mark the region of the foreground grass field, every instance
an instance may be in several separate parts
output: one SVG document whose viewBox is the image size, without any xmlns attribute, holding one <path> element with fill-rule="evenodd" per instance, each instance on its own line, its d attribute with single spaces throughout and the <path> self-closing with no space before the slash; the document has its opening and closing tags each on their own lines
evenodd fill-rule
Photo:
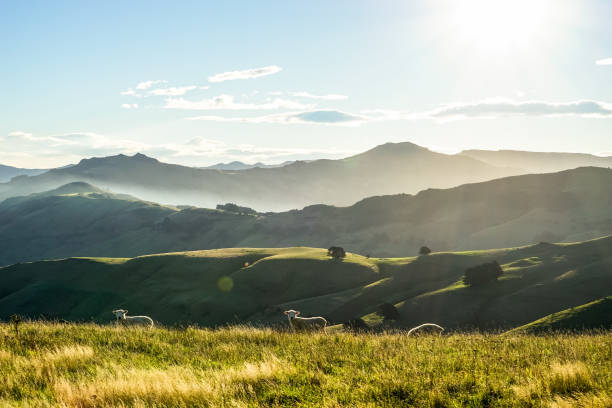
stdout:
<svg viewBox="0 0 612 408">
<path fill-rule="evenodd" d="M 546 336 L 465 334 L 442 336 L 408 337 L 404 334 L 295 334 L 264 329 L 237 327 L 215 330 L 187 328 L 183 330 L 157 328 L 152 330 L 124 329 L 110 326 L 27 323 L 21 326 L 18 336 L 10 325 L 0 325 L 0 406 L 63 406 L 90 407 L 123 406 L 221 407 L 294 406 L 362 407 L 367 406 L 470 407 L 608 407 L 612 406 L 612 333 Z"/>
</svg>

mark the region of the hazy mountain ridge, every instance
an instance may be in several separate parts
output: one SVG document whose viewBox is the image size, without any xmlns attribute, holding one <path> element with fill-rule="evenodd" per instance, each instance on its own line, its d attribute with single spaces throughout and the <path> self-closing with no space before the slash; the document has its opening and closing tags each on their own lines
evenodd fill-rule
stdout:
<svg viewBox="0 0 612 408">
<path fill-rule="evenodd" d="M 298 245 L 320 247 L 340 245 L 353 252 L 378 256 L 399 256 L 414 252 L 422 245 L 428 245 L 434 250 L 462 250 L 517 246 L 540 241 L 579 241 L 612 234 L 612 170 L 600 168 L 581 168 L 557 173 L 517 176 L 445 189 L 430 189 L 413 196 L 405 194 L 373 197 L 362 200 L 349 207 L 317 205 L 280 213 L 238 214 L 230 212 L 191 207 L 181 209 L 138 200 L 133 197 L 108 193 L 82 183 L 71 184 L 59 190 L 60 194 L 51 192 L 6 200 L 0 204 L 0 265 L 23 261 L 72 256 L 108 256 L 131 257 L 147 253 L 230 247 L 282 247 Z M 86 193 L 87 188 L 96 193 Z"/>
<path fill-rule="evenodd" d="M 210 166 L 200 167 L 206 169 L 225 170 L 234 171 L 245 170 L 255 168 L 274 168 L 283 167 L 290 164 L 294 163 L 294 161 L 287 161 L 277 164 L 266 164 L 259 162 L 253 164 L 249 164 L 239 161 L 234 161 L 226 163 L 218 163 Z"/>
<path fill-rule="evenodd" d="M 47 171 L 47 169 L 31 169 L 19 168 L 0 164 L 0 183 L 6 182 L 10 181 L 13 177 L 24 176 L 34 176 L 43 173 Z"/>
<path fill-rule="evenodd" d="M 476 182 L 516 174 L 514 170 L 497 168 L 468 157 L 447 155 L 436 153 L 410 143 L 398 143 L 381 145 L 365 153 L 339 160 L 318 160 L 307 162 L 295 162 L 282 167 L 268 168 L 255 168 L 237 171 L 202 169 L 164 163 L 141 154 L 130 157 L 123 155 L 100 158 L 84 159 L 74 167 L 52 170 L 38 176 L 20 178 L 9 183 L 0 184 L 0 200 L 8 197 L 49 190 L 74 181 L 84 181 L 117 192 L 130 194 L 149 200 L 166 203 L 196 205 L 206 207 L 212 207 L 221 202 L 235 202 L 261 210 L 283 210 L 321 203 L 336 205 L 349 205 L 367 196 L 403 193 L 415 193 L 429 187 L 446 188 L 470 182 Z"/>
<path fill-rule="evenodd" d="M 604 167 L 608 168 L 612 166 L 612 156 L 596 156 L 591 154 L 577 153 L 549 152 L 536 152 L 509 150 L 500 150 L 496 151 L 484 150 L 465 150 L 458 154 L 477 159 L 494 166 L 519 169 L 523 172 L 534 173 L 542 173 L 555 172 L 567 169 L 592 166 L 597 167 Z"/>
</svg>

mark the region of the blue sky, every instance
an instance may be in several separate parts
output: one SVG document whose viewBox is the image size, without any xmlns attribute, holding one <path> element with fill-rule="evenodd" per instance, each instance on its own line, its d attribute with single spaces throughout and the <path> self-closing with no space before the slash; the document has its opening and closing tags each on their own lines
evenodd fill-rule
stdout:
<svg viewBox="0 0 612 408">
<path fill-rule="evenodd" d="M 612 2 L 604 0 L 424 1 L 351 1 L 229 1 L 131 2 L 9 1 L 0 2 L 0 163 L 24 167 L 50 167 L 74 162 L 84 157 L 141 152 L 175 164 L 202 165 L 231 160 L 276 162 L 323 157 L 342 157 L 390 141 L 409 141 L 446 153 L 471 148 L 585 152 L 612 155 Z"/>
</svg>

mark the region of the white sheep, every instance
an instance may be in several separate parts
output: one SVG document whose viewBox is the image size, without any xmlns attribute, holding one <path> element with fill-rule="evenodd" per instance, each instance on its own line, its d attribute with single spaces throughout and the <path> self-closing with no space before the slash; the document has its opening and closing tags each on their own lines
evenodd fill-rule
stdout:
<svg viewBox="0 0 612 408">
<path fill-rule="evenodd" d="M 444 328 L 436 324 L 430 323 L 424 323 L 409 330 L 407 334 L 408 336 L 414 333 L 414 334 L 418 334 L 422 332 L 431 332 L 441 334 L 444 330 Z"/>
<path fill-rule="evenodd" d="M 298 317 L 301 311 L 289 310 L 283 313 L 288 316 L 289 325 L 293 331 L 300 330 L 321 330 L 325 332 L 325 328 L 327 324 L 327 320 L 322 317 L 310 317 L 306 318 L 302 317 Z"/>
<path fill-rule="evenodd" d="M 152 319 L 147 316 L 127 316 L 128 310 L 119 309 L 111 311 L 116 317 L 118 322 L 125 326 L 140 326 L 138 325 L 149 327 L 147 328 L 152 328 L 154 324 Z"/>
</svg>

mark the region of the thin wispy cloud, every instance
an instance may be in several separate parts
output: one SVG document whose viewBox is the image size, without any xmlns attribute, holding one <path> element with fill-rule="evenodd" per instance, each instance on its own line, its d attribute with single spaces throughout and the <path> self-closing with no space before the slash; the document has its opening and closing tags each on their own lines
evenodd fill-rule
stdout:
<svg viewBox="0 0 612 408">
<path fill-rule="evenodd" d="M 140 82 L 136 87 L 137 90 L 146 90 L 157 84 L 167 83 L 169 81 L 163 80 L 150 80 L 148 81 Z"/>
<path fill-rule="evenodd" d="M 287 124 L 307 124 L 330 125 L 353 126 L 366 122 L 368 118 L 363 116 L 334 110 L 313 110 L 311 111 L 289 112 L 259 116 L 243 117 L 228 117 L 207 115 L 185 118 L 189 120 L 197 120 L 223 122 L 252 123 Z"/>
<path fill-rule="evenodd" d="M 121 107 L 125 109 L 137 109 L 139 107 L 137 103 L 130 104 L 124 103 L 126 104 L 121 104 Z"/>
<path fill-rule="evenodd" d="M 128 96 L 140 97 L 141 95 L 137 93 L 134 89 L 130 88 L 129 87 L 126 91 L 121 91 L 119 95 Z"/>
<path fill-rule="evenodd" d="M 345 100 L 349 97 L 345 95 L 335 94 L 317 95 L 306 92 L 291 92 L 290 95 L 294 97 L 298 97 L 314 99 L 323 100 Z"/>
<path fill-rule="evenodd" d="M 270 99 L 260 103 L 247 103 L 237 102 L 232 95 L 221 94 L 212 98 L 196 101 L 192 101 L 181 98 L 167 98 L 164 108 L 169 109 L 198 110 L 266 110 L 289 109 L 295 110 L 298 109 L 310 109 L 314 106 L 310 104 L 305 104 L 298 102 L 280 98 Z"/>
<path fill-rule="evenodd" d="M 206 160 L 213 162 L 238 160 L 248 162 L 277 162 L 325 157 L 338 157 L 353 153 L 353 151 L 331 147 L 310 149 L 304 148 L 256 146 L 248 144 L 229 145 L 222 141 L 201 137 L 195 137 L 185 143 L 147 143 L 113 137 L 90 132 L 81 132 L 52 135 L 35 135 L 21 131 L 10 132 L 6 137 L 12 143 L 7 146 L 8 150 L 2 150 L 3 157 L 17 161 L 35 161 L 41 165 L 51 167 L 67 163 L 67 161 L 77 162 L 84 157 L 116 155 L 120 153 L 130 155 L 140 152 L 167 162 L 192 162 L 201 165 Z"/>
<path fill-rule="evenodd" d="M 548 117 L 560 117 L 569 116 L 585 118 L 612 118 L 612 104 L 587 100 L 558 103 L 539 101 L 531 101 L 519 102 L 502 99 L 493 99 L 479 102 L 447 105 L 436 109 L 424 111 L 403 111 L 383 109 L 377 109 L 363 110 L 358 113 L 345 112 L 331 109 L 307 110 L 257 116 L 241 116 L 235 117 L 208 115 L 189 117 L 185 119 L 194 120 L 246 123 L 295 124 L 358 126 L 366 123 L 390 121 L 414 120 L 434 120 L 442 122 L 454 120 L 460 120 L 484 118 L 499 118 L 519 116 Z"/>
<path fill-rule="evenodd" d="M 500 99 L 488 100 L 475 103 L 455 104 L 447 106 L 428 112 L 424 112 L 425 115 L 433 118 L 450 119 L 489 117 L 524 116 L 540 116 L 549 117 L 558 116 L 597 117 L 612 117 L 612 104 L 597 101 L 587 100 L 583 100 L 559 103 L 540 101 L 524 101 L 518 102 L 510 100 Z"/>
<path fill-rule="evenodd" d="M 258 68 L 243 70 L 225 72 L 221 73 L 208 77 L 209 82 L 217 83 L 231 80 L 248 79 L 261 77 L 274 74 L 279 72 L 283 69 L 281 67 L 274 65 Z"/>
<path fill-rule="evenodd" d="M 598 65 L 612 65 L 612 58 L 604 58 L 606 59 L 601 59 L 596 61 L 595 63 Z"/>
<path fill-rule="evenodd" d="M 199 87 L 192 85 L 191 86 L 173 87 L 153 89 L 154 90 L 149 91 L 149 94 L 157 96 L 179 96 L 183 95 L 192 90 L 193 90 Z M 199 88 L 202 89 L 203 87 Z"/>
</svg>

